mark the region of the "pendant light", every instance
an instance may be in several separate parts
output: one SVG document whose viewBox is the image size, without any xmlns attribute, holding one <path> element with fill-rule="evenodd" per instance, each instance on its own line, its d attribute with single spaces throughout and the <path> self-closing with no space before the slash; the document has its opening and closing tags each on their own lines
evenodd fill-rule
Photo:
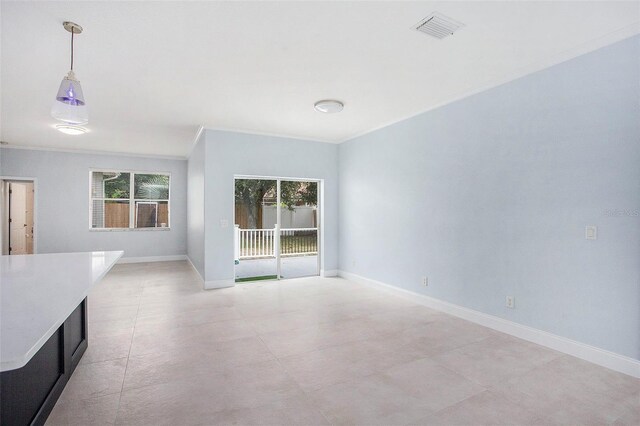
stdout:
<svg viewBox="0 0 640 426">
<path fill-rule="evenodd" d="M 63 26 L 67 31 L 71 33 L 71 59 L 70 70 L 67 75 L 63 78 L 56 96 L 56 99 L 51 110 L 51 116 L 57 120 L 70 125 L 79 125 L 88 123 L 88 113 L 82 89 L 79 81 L 76 77 L 73 70 L 74 54 L 74 34 L 80 34 L 83 30 L 81 26 L 72 22 L 64 22 Z"/>
</svg>

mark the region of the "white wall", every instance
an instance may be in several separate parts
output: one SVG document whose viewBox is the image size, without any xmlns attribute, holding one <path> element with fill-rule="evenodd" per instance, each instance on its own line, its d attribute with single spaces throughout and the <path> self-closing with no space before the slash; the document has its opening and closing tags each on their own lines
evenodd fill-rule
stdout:
<svg viewBox="0 0 640 426">
<path fill-rule="evenodd" d="M 340 209 L 340 269 L 352 273 L 549 332 L 640 360 L 640 36 L 635 37 L 339 145 Z M 585 240 L 585 225 L 598 225 L 598 240 Z M 515 296 L 515 309 L 505 308 L 505 296 Z M 429 287 L 421 285 L 421 276 L 429 276 Z"/>
<path fill-rule="evenodd" d="M 324 256 L 321 260 L 323 271 L 336 270 L 338 264 L 337 169 L 337 145 L 275 137 L 210 130 L 206 130 L 205 199 L 205 273 L 207 282 L 211 282 L 210 286 L 233 285 L 234 278 L 234 175 L 249 175 L 319 179 L 324 179 L 324 203 L 321 207 L 324 217 Z M 221 227 L 221 219 L 228 222 L 228 227 Z"/>
<path fill-rule="evenodd" d="M 203 279 L 205 275 L 204 270 L 204 264 L 205 254 L 204 250 L 205 230 L 205 214 L 204 210 L 205 192 L 205 133 L 201 132 L 196 144 L 193 149 L 188 161 L 188 189 L 187 193 L 188 219 L 187 223 L 188 255 L 191 262 Z"/>
<path fill-rule="evenodd" d="M 2 148 L 0 171 L 3 176 L 32 177 L 37 178 L 37 210 L 35 220 L 37 224 L 37 248 L 39 253 L 73 252 L 103 250 L 125 250 L 124 257 L 172 256 L 186 254 L 187 246 L 187 164 L 186 160 L 171 160 L 126 156 L 106 155 Z M 92 168 L 171 172 L 171 229 L 157 230 L 94 231 L 89 230 L 89 171 Z"/>
</svg>

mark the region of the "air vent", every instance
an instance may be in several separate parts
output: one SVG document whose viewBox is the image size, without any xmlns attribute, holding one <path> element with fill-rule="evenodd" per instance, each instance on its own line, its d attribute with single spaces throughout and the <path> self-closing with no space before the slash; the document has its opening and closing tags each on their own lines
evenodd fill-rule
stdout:
<svg viewBox="0 0 640 426">
<path fill-rule="evenodd" d="M 451 35 L 464 26 L 465 25 L 439 13 L 435 12 L 430 15 L 418 23 L 414 28 L 419 31 L 439 39 L 443 39 Z"/>
</svg>

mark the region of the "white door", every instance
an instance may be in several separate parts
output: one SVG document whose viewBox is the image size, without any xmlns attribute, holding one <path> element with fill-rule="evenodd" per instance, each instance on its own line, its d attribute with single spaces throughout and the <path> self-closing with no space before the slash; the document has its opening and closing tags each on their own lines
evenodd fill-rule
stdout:
<svg viewBox="0 0 640 426">
<path fill-rule="evenodd" d="M 17 183 L 13 182 L 9 184 L 9 207 L 10 231 L 9 236 L 10 254 L 27 254 L 27 236 L 28 232 L 27 225 L 27 183 Z"/>
<path fill-rule="evenodd" d="M 26 254 L 33 254 L 34 232 L 34 184 L 31 182 L 26 184 L 26 222 L 27 226 L 25 230 L 26 230 Z"/>
</svg>

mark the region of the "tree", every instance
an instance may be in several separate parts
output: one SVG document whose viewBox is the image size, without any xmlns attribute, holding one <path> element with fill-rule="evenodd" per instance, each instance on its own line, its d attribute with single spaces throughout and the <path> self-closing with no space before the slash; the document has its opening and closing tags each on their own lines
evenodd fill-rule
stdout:
<svg viewBox="0 0 640 426">
<path fill-rule="evenodd" d="M 157 199 L 164 200 L 169 198 L 169 176 L 165 175 L 151 174 L 135 174 L 134 186 L 135 198 L 150 199 Z"/>
<path fill-rule="evenodd" d="M 235 198 L 236 204 L 240 204 L 246 206 L 248 214 L 248 226 L 250 229 L 254 229 L 258 228 L 257 224 L 258 218 L 258 212 L 262 205 L 262 200 L 269 189 L 274 189 L 276 184 L 275 181 L 268 180 L 248 179 L 237 179 L 235 182 Z"/>
<path fill-rule="evenodd" d="M 163 200 L 168 199 L 169 193 L 169 176 L 165 175 L 151 174 L 135 174 L 134 189 L 134 198 L 141 199 L 158 199 Z M 105 191 L 104 198 L 129 199 L 130 185 L 131 173 L 106 172 L 102 176 Z"/>
<path fill-rule="evenodd" d="M 120 198 L 127 199 L 129 198 L 130 182 L 130 173 L 112 173 L 109 172 L 101 174 L 101 180 L 104 185 L 104 198 Z M 99 176 L 100 176 L 99 172 L 94 172 Z"/>
<path fill-rule="evenodd" d="M 317 205 L 317 182 L 281 181 L 281 201 L 285 207 L 292 211 L 296 205 Z"/>
<path fill-rule="evenodd" d="M 252 229 L 258 228 L 258 217 L 261 210 L 264 197 L 269 193 L 276 193 L 276 180 L 245 179 L 237 179 L 235 182 L 235 200 L 236 204 L 246 205 L 248 214 L 248 222 L 247 226 Z M 281 200 L 283 207 L 293 210 L 296 205 L 317 205 L 317 182 L 281 181 Z"/>
</svg>

